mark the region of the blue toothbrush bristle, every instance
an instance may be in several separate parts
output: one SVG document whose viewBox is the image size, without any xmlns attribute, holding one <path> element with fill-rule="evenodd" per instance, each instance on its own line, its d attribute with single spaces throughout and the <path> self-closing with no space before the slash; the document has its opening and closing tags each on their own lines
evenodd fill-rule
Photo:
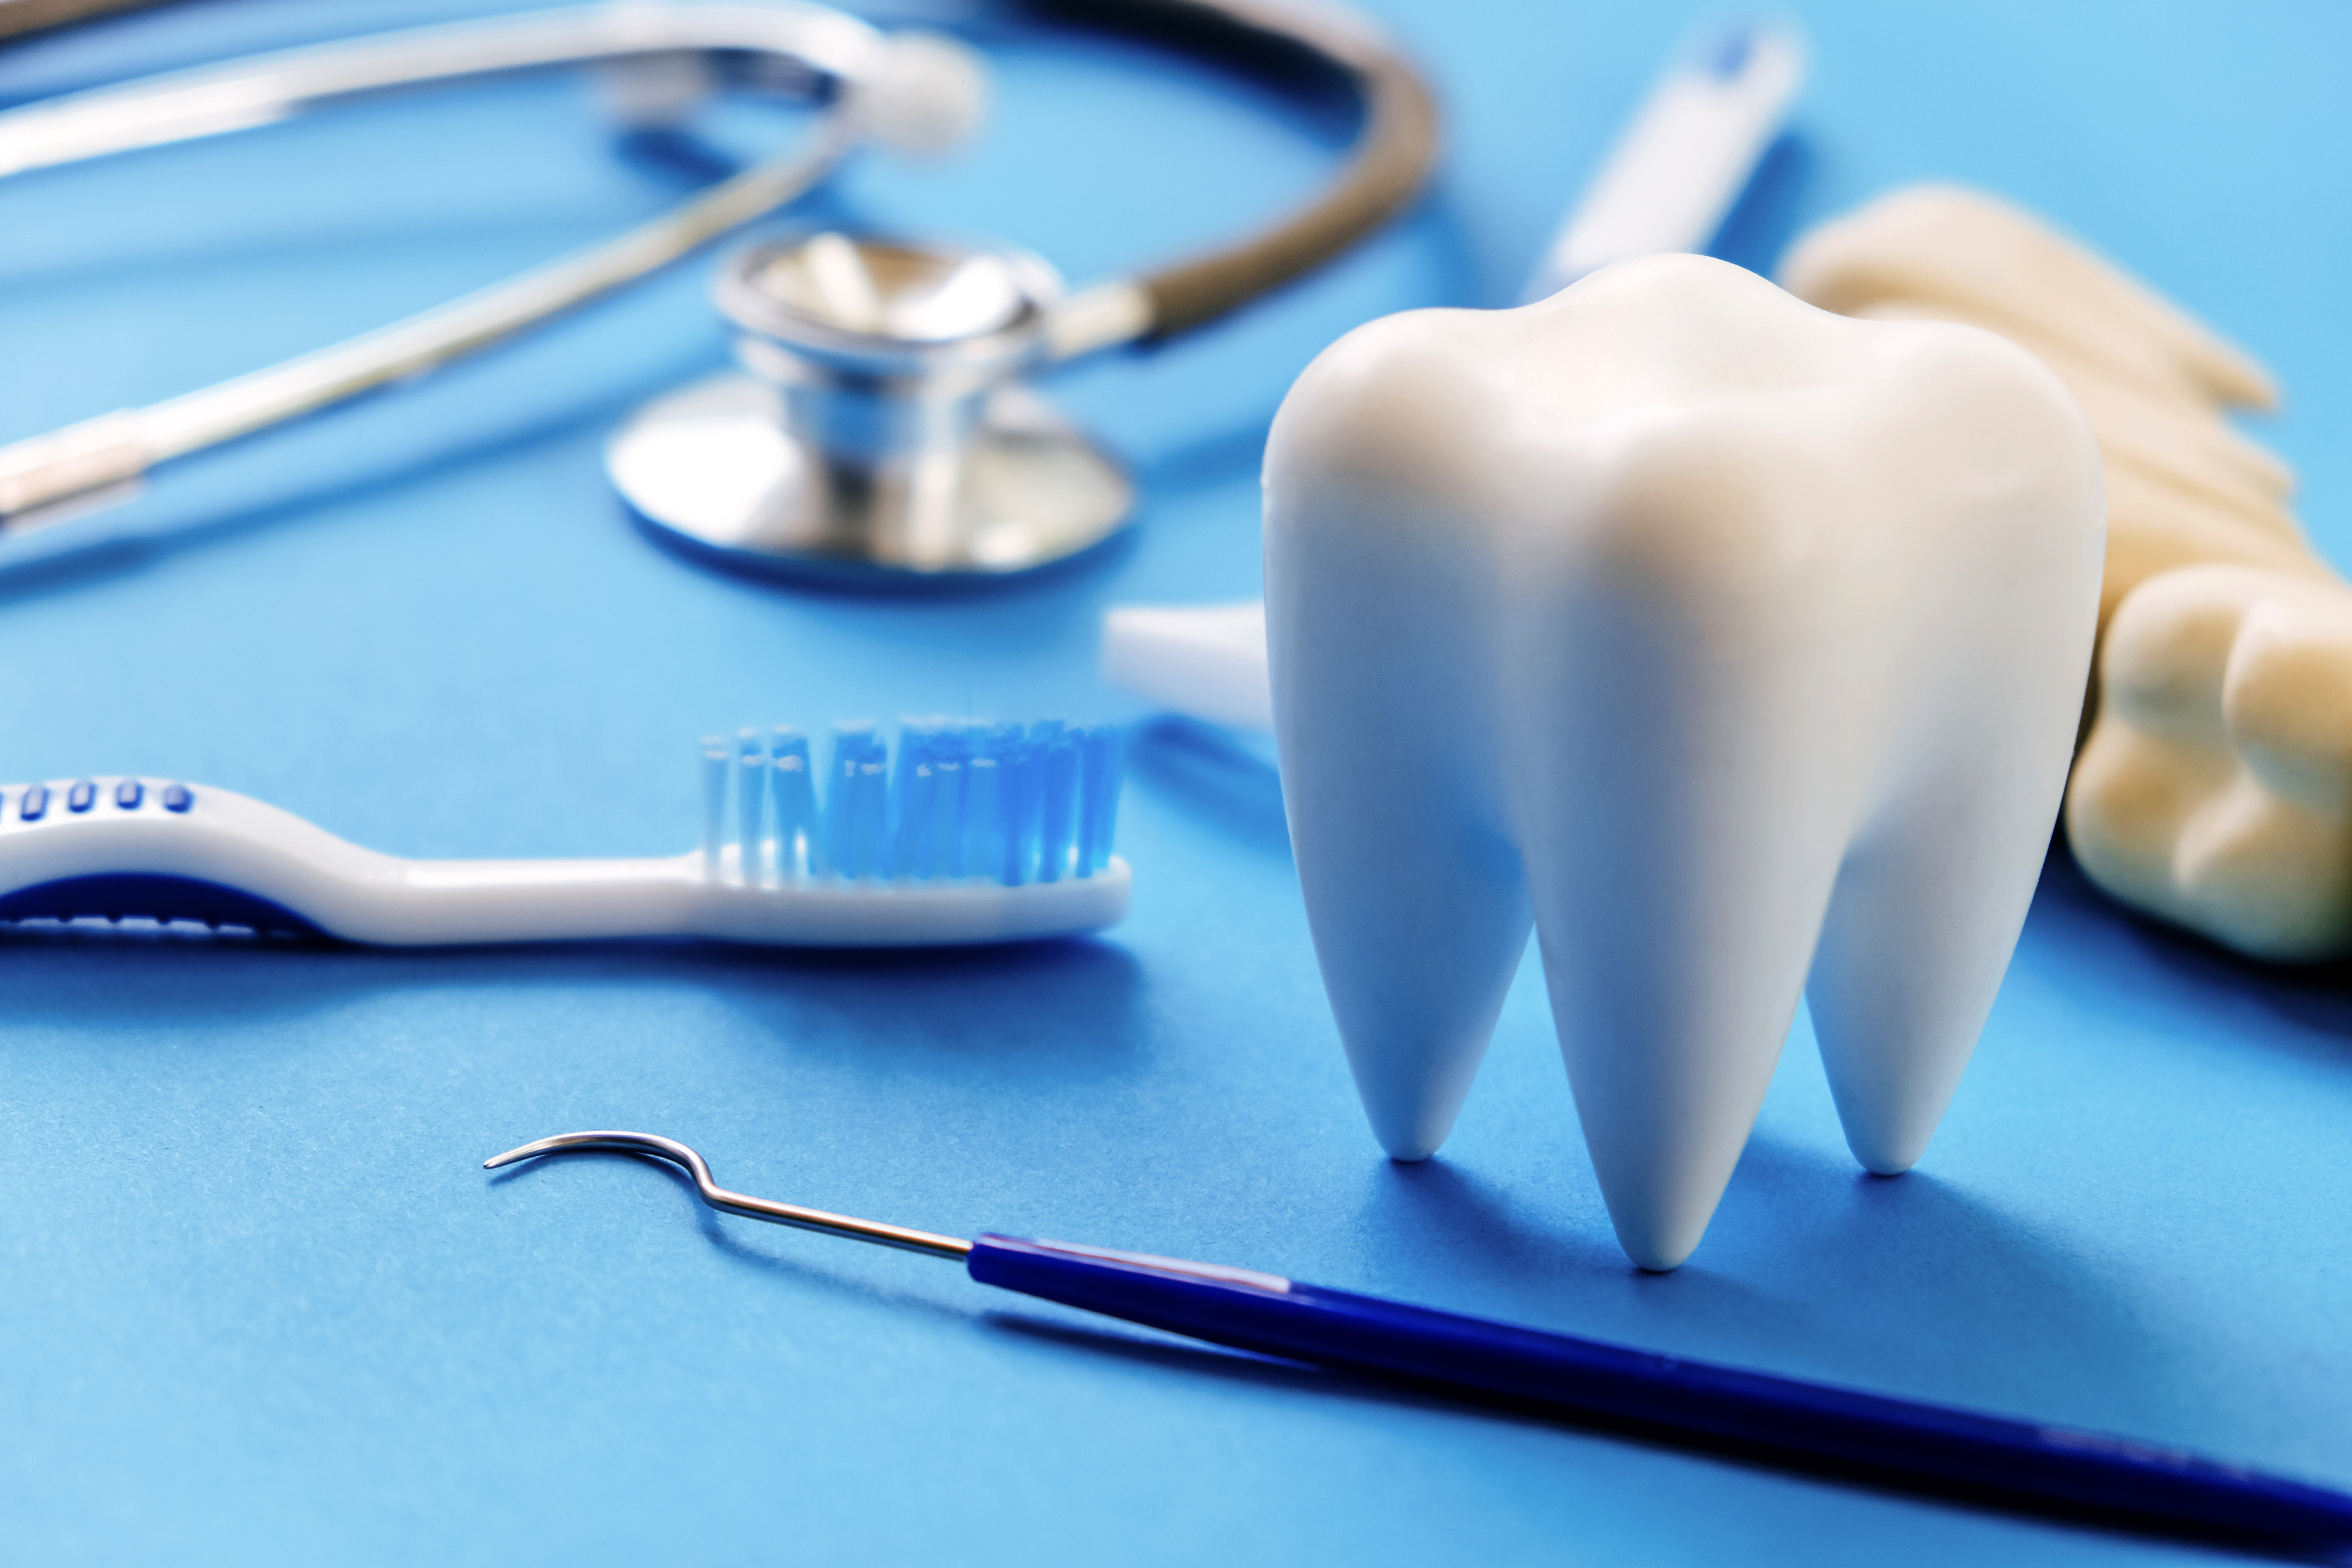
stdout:
<svg viewBox="0 0 2352 1568">
<path fill-rule="evenodd" d="M 936 780 L 933 767 L 939 731 L 936 722 L 910 721 L 903 724 L 890 792 L 891 851 L 888 868 L 880 874 L 919 876 L 925 832 L 929 824 Z"/>
<path fill-rule="evenodd" d="M 1077 768 L 1075 738 L 1057 722 L 1041 742 L 1040 752 L 1042 766 L 1040 825 L 1036 880 L 1042 883 L 1058 882 L 1070 869 L 1071 839 L 1076 818 Z"/>
<path fill-rule="evenodd" d="M 1039 812 L 1041 770 L 1035 744 L 1016 727 L 1006 741 L 1003 752 L 1004 777 L 1000 788 L 998 857 L 992 869 L 994 879 L 1005 885 L 1018 885 L 1028 878 L 1035 850 Z"/>
<path fill-rule="evenodd" d="M 1118 798 L 1121 784 L 1121 748 L 1116 733 L 1098 727 L 1087 733 L 1080 741 L 1081 793 L 1076 875 L 1085 876 L 1105 868 L 1108 861 L 1115 830 Z"/>
<path fill-rule="evenodd" d="M 887 804 L 886 748 L 869 726 L 854 726 L 836 730 L 834 758 L 824 801 L 824 816 L 829 846 L 829 870 L 835 874 L 857 881 L 887 874 L 883 852 Z"/>
<path fill-rule="evenodd" d="M 934 740 L 932 762 L 933 786 L 920 859 L 915 862 L 914 874 L 921 879 L 949 879 L 960 875 L 962 827 L 967 808 L 966 781 L 968 747 L 961 734 L 948 730 Z"/>
<path fill-rule="evenodd" d="M 738 879 L 748 884 L 758 884 L 765 880 L 763 847 L 768 766 L 765 738 L 758 731 L 747 728 L 738 732 L 737 798 L 740 820 L 737 843 L 741 847 Z"/>
<path fill-rule="evenodd" d="M 703 822 L 702 843 L 706 875 L 715 879 L 719 873 L 719 859 L 725 838 L 725 809 L 729 784 L 730 755 L 723 737 L 710 735 L 701 741 L 701 772 Z"/>
<path fill-rule="evenodd" d="M 822 874 L 824 867 L 821 819 L 817 808 L 810 748 L 806 737 L 788 730 L 778 730 L 772 747 L 772 791 L 775 800 L 777 869 L 780 881 Z"/>
<path fill-rule="evenodd" d="M 1108 865 L 1120 779 L 1121 734 L 1116 727 L 1047 721 L 1030 726 L 922 718 L 903 724 L 895 755 L 869 723 L 837 727 L 821 787 L 810 739 L 788 729 L 707 737 L 703 744 L 705 874 L 750 885 L 831 878 L 865 882 L 952 882 L 985 879 L 1009 887 L 1096 875 Z"/>
</svg>

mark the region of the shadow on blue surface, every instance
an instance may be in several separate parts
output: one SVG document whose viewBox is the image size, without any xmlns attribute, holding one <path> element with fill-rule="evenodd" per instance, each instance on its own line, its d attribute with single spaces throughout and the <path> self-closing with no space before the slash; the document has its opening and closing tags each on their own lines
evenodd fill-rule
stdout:
<svg viewBox="0 0 2352 1568">
<path fill-rule="evenodd" d="M 688 941 L 371 950 L 327 942 L 36 926 L 0 933 L 0 973 L 14 1019 L 82 1027 L 209 1024 L 301 1016 L 383 992 L 457 987 L 479 990 L 543 988 L 562 993 L 654 987 L 698 987 L 805 1051 L 834 1036 L 808 1027 L 811 1012 L 852 1019 L 860 1049 L 889 1048 L 900 1066 L 936 1054 L 960 1063 L 992 1054 L 995 1070 L 1118 1060 L 1134 1049 L 1129 1020 L 1142 976 L 1134 957 L 1118 945 L 1092 939 L 1060 939 L 983 947 L 848 950 L 751 948 Z"/>
<path fill-rule="evenodd" d="M 2171 1427 L 2162 1379 L 2171 1352 L 2138 1304 L 2118 1294 L 2080 1256 L 1930 1174 L 1875 1177 L 1814 1150 L 1787 1148 L 1760 1133 L 1750 1140 L 1717 1226 L 1722 1237 L 1685 1268 L 1667 1275 L 1641 1273 L 1601 1235 L 1529 1222 L 1507 1193 L 1442 1159 L 1376 1169 L 1358 1222 L 1379 1248 L 1439 1253 L 1445 1272 L 1481 1296 L 1524 1303 L 1518 1310 L 1570 1322 L 1637 1319 L 1673 1348 L 1676 1333 L 1729 1335 L 1741 1356 L 1790 1375 L 1855 1378 L 1916 1397 L 1977 1400 L 2012 1415 L 2065 1411 L 2075 1390 L 2053 1385 L 2041 1369 L 2069 1357 L 2134 1389 L 2126 1415 L 2151 1431 Z M 1781 1246 L 1805 1260 L 1807 1295 L 1832 1310 L 1782 1292 L 1731 1252 L 1736 1237 L 1765 1228 L 1738 1210 L 1766 1210 Z M 1959 1335 L 1948 1312 L 1956 1291 L 1979 1305 Z"/>
<path fill-rule="evenodd" d="M 2130 986 L 2148 1006 L 2194 995 L 2201 1007 L 2255 1008 L 2301 1026 L 2292 1030 L 2246 1030 L 2230 1044 L 2290 1051 L 2310 1061 L 2352 1069 L 2352 961 L 2295 966 L 2264 964 L 2241 956 L 2186 930 L 2129 910 L 2106 896 L 2085 876 L 2062 841 L 2055 842 L 2043 868 L 2028 929 L 2060 936 L 2102 967 L 2130 976 Z"/>
<path fill-rule="evenodd" d="M 665 128 L 626 131 L 614 139 L 614 154 L 630 167 L 683 189 L 699 189 L 731 177 L 744 169 L 744 161 L 708 138 L 688 130 Z"/>
</svg>

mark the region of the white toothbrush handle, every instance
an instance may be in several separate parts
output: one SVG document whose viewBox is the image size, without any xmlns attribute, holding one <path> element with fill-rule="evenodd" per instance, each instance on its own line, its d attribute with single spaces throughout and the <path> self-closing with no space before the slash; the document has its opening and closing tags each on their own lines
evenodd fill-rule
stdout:
<svg viewBox="0 0 2352 1568">
<path fill-rule="evenodd" d="M 370 888 L 334 936 L 383 945 L 514 942 L 675 935 L 772 945 L 851 946 L 968 944 L 1083 933 L 1114 924 L 1125 912 L 1130 886 L 1129 867 L 1118 858 L 1089 877 L 1011 887 L 981 881 L 890 884 L 803 880 L 785 886 L 707 881 L 699 852 L 670 858 L 638 860 L 404 862 L 397 889 Z"/>
<path fill-rule="evenodd" d="M 1012 888 L 977 880 L 915 884 L 800 881 L 785 885 L 742 885 L 730 852 L 709 874 L 702 853 L 635 860 L 413 861 L 382 854 L 346 841 L 287 811 L 224 789 L 198 785 L 167 806 L 164 782 L 110 778 L 89 780 L 85 797 L 73 780 L 6 789 L 0 815 L 0 907 L 22 894 L 56 915 L 38 890 L 70 887 L 71 915 L 170 915 L 126 900 L 124 883 L 175 878 L 257 898 L 331 936 L 360 943 L 406 946 L 677 936 L 802 946 L 906 946 L 987 942 L 1087 932 L 1114 923 L 1124 912 L 1130 884 L 1127 865 L 1115 858 L 1091 876 Z M 24 815 L 27 789 L 46 792 L 37 816 Z"/>
</svg>

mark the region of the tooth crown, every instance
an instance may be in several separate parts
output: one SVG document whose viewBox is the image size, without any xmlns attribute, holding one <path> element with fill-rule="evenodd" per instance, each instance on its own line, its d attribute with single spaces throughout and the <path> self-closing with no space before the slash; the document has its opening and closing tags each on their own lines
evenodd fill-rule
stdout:
<svg viewBox="0 0 2352 1568">
<path fill-rule="evenodd" d="M 1803 236 L 1781 267 L 1791 293 L 1823 308 L 1870 319 L 1939 319 L 1986 328 L 2027 348 L 2066 383 L 2091 419 L 2107 467 L 2109 525 L 2101 625 L 2138 582 L 2180 566 L 2224 559 L 2322 580 L 2330 576 L 2285 505 L 2294 484 L 2288 466 L 2228 423 L 2230 406 L 2270 409 L 2279 401 L 2275 382 L 2259 364 L 2099 256 L 2007 203 L 1968 190 L 1926 185 L 1896 192 Z"/>
<path fill-rule="evenodd" d="M 1621 1240 L 1644 1267 L 1673 1268 L 1696 1246 L 1745 1140 L 1810 968 L 1816 1021 L 1850 1141 L 1866 1166 L 1894 1172 L 1917 1158 L 1972 1047 L 2029 901 L 2064 777 L 2096 606 L 2101 547 L 2099 466 L 2081 414 L 2052 376 L 2015 347 L 1964 327 L 1840 319 L 1724 263 L 1675 256 L 1623 264 L 1520 311 L 1412 311 L 1350 333 L 1304 373 L 1274 423 L 1265 472 L 1268 639 L 1285 789 L 1318 959 L 1375 1135 L 1400 1159 L 1434 1152 L 1461 1104 L 1533 924 L 1581 1120 Z"/>
</svg>

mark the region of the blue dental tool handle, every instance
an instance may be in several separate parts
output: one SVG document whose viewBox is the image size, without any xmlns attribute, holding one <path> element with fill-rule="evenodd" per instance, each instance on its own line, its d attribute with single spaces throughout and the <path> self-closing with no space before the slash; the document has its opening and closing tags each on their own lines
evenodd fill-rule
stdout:
<svg viewBox="0 0 2352 1568">
<path fill-rule="evenodd" d="M 2202 1530 L 2310 1542 L 2352 1542 L 2352 1497 L 2150 1445 L 1712 1364 L 1286 1281 L 1278 1276 L 1061 1243 L 984 1234 L 971 1242 L 966 1268 L 977 1281 L 1237 1349 L 1332 1368 L 1438 1385 L 1562 1414 L 1604 1417 L 1876 1472 Z"/>
</svg>

